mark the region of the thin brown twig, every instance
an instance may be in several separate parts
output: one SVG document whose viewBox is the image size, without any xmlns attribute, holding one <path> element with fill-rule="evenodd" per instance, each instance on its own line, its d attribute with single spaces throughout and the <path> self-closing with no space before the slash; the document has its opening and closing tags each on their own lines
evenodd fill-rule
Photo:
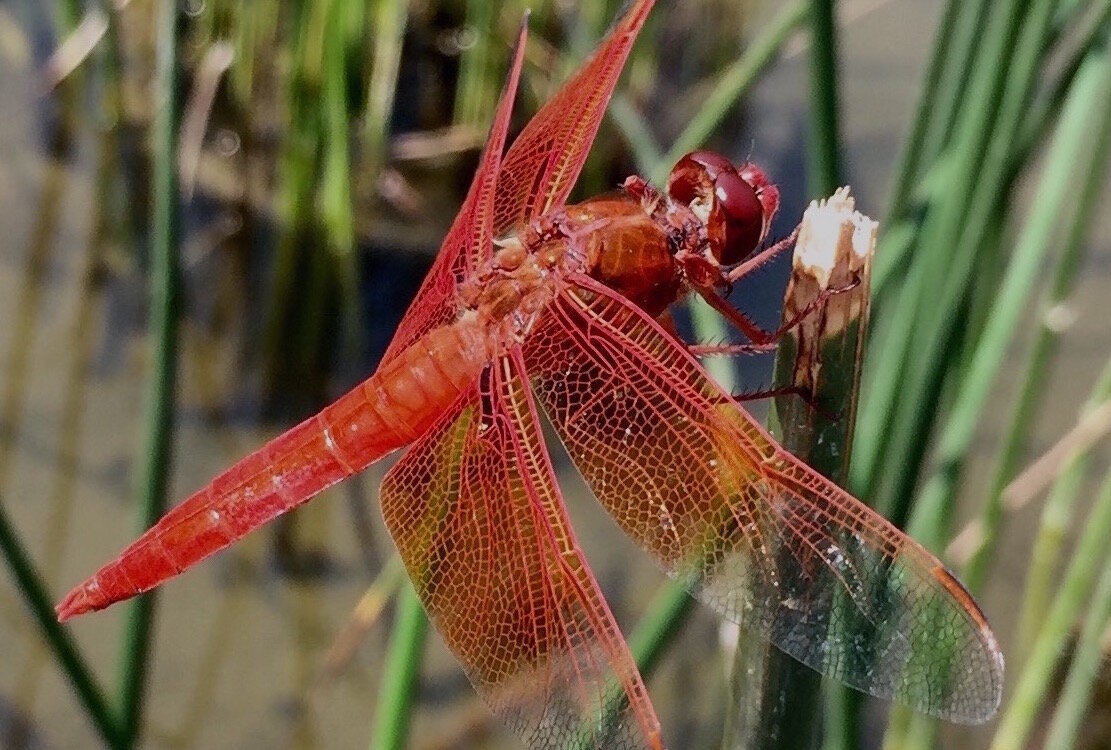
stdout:
<svg viewBox="0 0 1111 750">
<path fill-rule="evenodd" d="M 109 25 L 108 16 L 98 7 L 94 5 L 87 11 L 79 24 L 61 43 L 43 66 L 41 73 L 41 82 L 44 93 L 49 93 L 76 70 L 88 57 L 107 32 Z"/>
<path fill-rule="evenodd" d="M 196 173 L 207 125 L 220 81 L 234 60 L 234 48 L 230 42 L 220 41 L 211 45 L 206 52 L 198 69 L 182 122 L 178 154 L 178 170 L 182 194 L 186 200 L 191 199 L 195 183 Z"/>
<path fill-rule="evenodd" d="M 1074 426 L 1049 449 L 1036 459 L 1007 485 L 1003 492 L 1003 506 L 1007 511 L 1014 512 L 1022 509 L 1045 490 L 1056 478 L 1072 458 L 1085 452 L 1111 431 L 1111 400 L 1082 415 Z M 976 519 L 967 524 L 953 539 L 948 546 L 947 554 L 952 561 L 962 566 L 979 545 L 982 538 L 982 526 L 980 520 Z"/>
<path fill-rule="evenodd" d="M 321 680 L 333 679 L 346 669 L 357 649 L 371 628 L 376 624 L 390 599 L 394 596 L 403 578 L 403 569 L 397 556 L 393 555 L 352 611 L 344 627 L 334 640 L 324 658 L 320 676 Z"/>
</svg>

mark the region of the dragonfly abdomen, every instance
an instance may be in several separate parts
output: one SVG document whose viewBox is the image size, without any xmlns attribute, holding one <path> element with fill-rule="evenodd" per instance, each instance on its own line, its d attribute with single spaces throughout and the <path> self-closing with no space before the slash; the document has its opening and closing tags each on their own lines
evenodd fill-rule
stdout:
<svg viewBox="0 0 1111 750">
<path fill-rule="evenodd" d="M 60 620 L 101 608 L 148 590 L 246 535 L 249 531 L 304 502 L 330 486 L 420 437 L 454 402 L 461 392 L 471 384 L 488 360 L 488 349 L 480 320 L 467 318 L 431 331 L 383 365 L 372 376 L 327 408 L 237 462 L 174 508 L 115 559 L 69 593 L 56 609 Z"/>
</svg>

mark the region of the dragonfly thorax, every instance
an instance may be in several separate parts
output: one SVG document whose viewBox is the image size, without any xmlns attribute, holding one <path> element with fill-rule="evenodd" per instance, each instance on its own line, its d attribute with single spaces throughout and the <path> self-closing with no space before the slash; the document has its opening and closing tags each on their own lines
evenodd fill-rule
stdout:
<svg viewBox="0 0 1111 750">
<path fill-rule="evenodd" d="M 476 315 L 499 340 L 519 342 L 527 336 L 539 315 L 557 294 L 559 273 L 566 254 L 560 244 L 547 242 L 531 247 L 515 234 L 495 242 L 495 252 L 485 266 L 461 284 L 459 294 L 464 310 Z"/>
</svg>

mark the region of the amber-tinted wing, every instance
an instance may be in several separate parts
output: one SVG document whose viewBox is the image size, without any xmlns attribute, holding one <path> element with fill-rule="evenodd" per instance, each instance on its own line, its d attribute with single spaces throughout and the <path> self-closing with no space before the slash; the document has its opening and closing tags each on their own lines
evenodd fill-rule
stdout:
<svg viewBox="0 0 1111 750">
<path fill-rule="evenodd" d="M 488 139 L 480 163 L 463 204 L 442 244 L 434 263 L 402 320 L 383 357 L 383 362 L 388 361 L 431 329 L 452 322 L 458 314 L 456 290 L 460 281 L 490 257 L 492 248 L 495 192 L 513 105 L 524 57 L 528 18 L 526 14 L 515 46 L 509 73 L 499 101 Z"/>
<path fill-rule="evenodd" d="M 531 748 L 661 748 L 658 722 L 630 654 L 574 537 L 539 431 L 535 408 L 520 372 L 520 351 L 515 351 L 491 364 L 474 390 L 411 449 L 384 479 L 380 498 L 385 520 L 427 613 L 488 705 Z M 618 698 L 613 721 L 603 721 L 606 704 Z"/>
<path fill-rule="evenodd" d="M 582 168 L 630 50 L 655 0 L 635 0 L 590 57 L 563 85 L 532 119 L 513 143 L 505 158 L 498 183 L 494 227 L 495 236 L 545 213 L 553 207 L 564 203 Z"/>
<path fill-rule="evenodd" d="M 827 676 L 874 695 L 900 700 L 917 710 L 954 721 L 973 723 L 988 719 L 1001 699 L 1003 659 L 990 629 L 970 596 L 930 553 L 890 525 L 887 521 L 787 453 L 726 394 L 717 387 L 694 358 L 639 309 L 590 279 L 575 279 L 578 285 L 561 294 L 524 346 L 526 365 L 534 390 L 584 478 L 621 527 L 701 600 L 724 616 L 770 639 L 781 649 Z"/>
</svg>

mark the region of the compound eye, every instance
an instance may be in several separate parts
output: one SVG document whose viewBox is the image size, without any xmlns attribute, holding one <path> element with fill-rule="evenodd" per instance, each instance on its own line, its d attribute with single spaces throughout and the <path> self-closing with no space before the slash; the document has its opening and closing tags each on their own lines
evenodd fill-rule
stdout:
<svg viewBox="0 0 1111 750">
<path fill-rule="evenodd" d="M 725 241 L 723 245 L 720 262 L 725 265 L 731 265 L 738 262 L 753 251 L 762 238 L 764 229 L 764 210 L 753 186 L 734 172 L 724 172 L 715 178 L 715 196 L 726 217 L 727 224 Z"/>
<path fill-rule="evenodd" d="M 715 194 L 719 203 L 731 221 L 762 224 L 763 220 L 763 208 L 752 185 L 735 173 L 729 172 L 718 175 L 715 181 Z"/>
<path fill-rule="evenodd" d="M 715 152 L 709 151 L 695 151 L 687 155 L 687 158 L 705 167 L 707 172 L 711 178 L 715 178 L 721 173 L 733 173 L 735 170 L 733 163 L 725 157 Z"/>
</svg>

